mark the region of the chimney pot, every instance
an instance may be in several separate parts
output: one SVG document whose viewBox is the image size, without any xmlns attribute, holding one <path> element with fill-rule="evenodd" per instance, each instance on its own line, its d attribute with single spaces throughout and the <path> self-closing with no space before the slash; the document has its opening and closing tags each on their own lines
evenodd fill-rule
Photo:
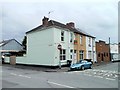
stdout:
<svg viewBox="0 0 120 90">
<path fill-rule="evenodd" d="M 74 22 L 70 22 L 65 25 L 69 28 L 75 28 L 75 26 Z"/>
<path fill-rule="evenodd" d="M 47 26 L 48 24 L 48 20 L 50 19 L 44 16 L 44 18 L 42 20 L 42 24 L 43 26 Z"/>
</svg>

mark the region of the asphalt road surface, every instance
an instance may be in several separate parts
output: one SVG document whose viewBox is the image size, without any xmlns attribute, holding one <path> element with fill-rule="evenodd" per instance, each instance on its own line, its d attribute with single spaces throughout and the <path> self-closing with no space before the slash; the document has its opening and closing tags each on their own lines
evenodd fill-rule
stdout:
<svg viewBox="0 0 120 90">
<path fill-rule="evenodd" d="M 66 72 L 68 71 L 54 72 L 49 72 L 34 70 L 22 68 L 16 68 L 2 65 L 2 70 L 0 71 L 2 74 L 2 79 L 0 77 L 0 80 L 2 80 L 2 84 L 2 88 L 118 88 L 118 83 L 120 80 L 119 81 L 118 77 L 120 73 L 118 71 L 118 63 L 108 63 L 110 64 L 98 66 L 92 69 L 90 69 L 82 71 L 74 71 Z"/>
</svg>

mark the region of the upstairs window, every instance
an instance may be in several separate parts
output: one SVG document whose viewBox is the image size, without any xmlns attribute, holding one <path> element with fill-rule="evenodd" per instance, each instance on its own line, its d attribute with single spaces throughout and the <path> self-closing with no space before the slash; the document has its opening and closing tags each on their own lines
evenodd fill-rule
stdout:
<svg viewBox="0 0 120 90">
<path fill-rule="evenodd" d="M 83 38 L 80 34 L 80 44 L 82 44 L 82 38 Z"/>
<path fill-rule="evenodd" d="M 94 48 L 95 46 L 95 39 L 92 40 L 93 46 Z"/>
<path fill-rule="evenodd" d="M 61 41 L 64 41 L 64 31 L 61 31 Z"/>
<path fill-rule="evenodd" d="M 91 47 L 91 38 L 89 36 L 89 47 Z"/>
<path fill-rule="evenodd" d="M 70 41 L 72 44 L 73 40 L 73 33 L 70 33 Z"/>
</svg>

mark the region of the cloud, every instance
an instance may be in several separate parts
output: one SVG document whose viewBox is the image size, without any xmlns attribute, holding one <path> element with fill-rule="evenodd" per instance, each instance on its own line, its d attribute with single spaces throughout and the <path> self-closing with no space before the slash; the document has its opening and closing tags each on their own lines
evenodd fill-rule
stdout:
<svg viewBox="0 0 120 90">
<path fill-rule="evenodd" d="M 113 0 L 109 0 L 109 2 L 106 1 L 108 0 L 101 0 L 98 2 L 95 1 L 97 0 L 90 0 L 93 2 L 91 2 L 87 0 L 77 0 L 76 2 L 72 0 L 65 0 L 64 2 L 59 0 L 58 2 L 57 0 L 55 1 L 53 0 L 49 2 L 50 1 L 42 1 L 36 2 L 31 0 L 32 2 L 33 3 L 25 2 L 24 1 L 20 3 L 16 2 L 13 1 L 12 3 L 3 3 L 3 10 L 2 14 L 3 26 L 3 36 L 5 39 L 14 37 L 15 38 L 19 39 L 21 41 L 23 37 L 25 32 L 30 30 L 35 27 L 41 24 L 42 23 L 41 20 L 44 16 L 48 16 L 48 12 L 50 11 L 54 11 L 50 14 L 50 19 L 52 19 L 60 22 L 65 24 L 71 21 L 75 22 L 76 27 L 81 29 L 91 34 L 92 35 L 98 37 L 95 39 L 102 39 L 107 41 L 109 36 L 110 37 L 111 37 L 112 42 L 117 42 L 118 37 L 117 32 L 118 34 L 118 24 L 117 22 L 118 18 L 117 14 L 118 15 L 117 11 L 118 11 L 117 1 Z"/>
</svg>

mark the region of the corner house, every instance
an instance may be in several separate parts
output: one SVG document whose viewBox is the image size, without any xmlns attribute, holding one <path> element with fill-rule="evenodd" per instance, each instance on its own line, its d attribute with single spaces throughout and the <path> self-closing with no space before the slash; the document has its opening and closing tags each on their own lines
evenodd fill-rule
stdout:
<svg viewBox="0 0 120 90">
<path fill-rule="evenodd" d="M 42 20 L 42 25 L 39 26 L 27 32 L 26 31 L 27 41 L 27 52 L 26 57 L 17 57 L 16 60 L 17 62 L 15 63 L 28 64 L 37 65 L 52 66 L 56 66 L 65 65 L 69 62 L 67 61 L 72 61 L 76 62 L 79 60 L 75 60 L 77 56 L 73 51 L 74 51 L 74 48 L 75 34 L 80 34 L 85 35 L 85 34 L 81 32 L 77 29 L 74 27 L 74 23 L 72 22 L 66 24 L 66 25 L 53 20 L 49 20 L 49 18 L 44 17 Z"/>
</svg>

